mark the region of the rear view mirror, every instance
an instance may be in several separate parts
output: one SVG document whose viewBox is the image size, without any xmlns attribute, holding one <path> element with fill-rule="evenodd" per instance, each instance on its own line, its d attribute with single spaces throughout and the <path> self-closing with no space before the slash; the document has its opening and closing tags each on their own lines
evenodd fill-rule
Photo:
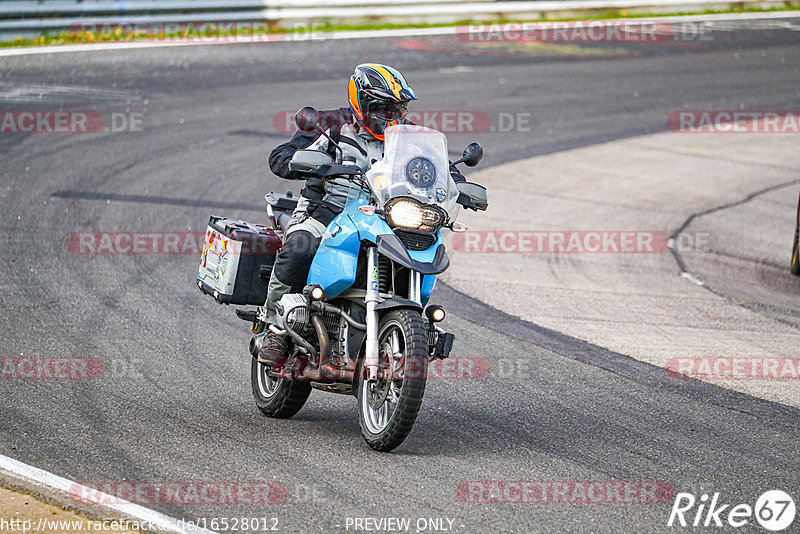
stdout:
<svg viewBox="0 0 800 534">
<path fill-rule="evenodd" d="M 483 156 L 483 148 L 480 144 L 475 142 L 468 145 L 464 150 L 462 159 L 465 164 L 470 167 L 476 166 L 481 160 Z"/>
<path fill-rule="evenodd" d="M 317 173 L 323 166 L 332 164 L 333 160 L 331 156 L 324 152 L 316 150 L 297 150 L 289 163 L 289 170 L 293 172 L 310 173 Z"/>
<path fill-rule="evenodd" d="M 296 124 L 301 131 L 308 132 L 314 132 L 318 130 L 319 126 L 318 111 L 312 107 L 307 106 L 298 110 L 295 116 L 295 120 Z"/>
<path fill-rule="evenodd" d="M 470 182 L 460 182 L 456 184 L 460 194 L 457 200 L 457 203 L 469 209 L 484 211 L 488 208 L 488 200 L 486 190 L 486 188 L 478 184 Z"/>
</svg>

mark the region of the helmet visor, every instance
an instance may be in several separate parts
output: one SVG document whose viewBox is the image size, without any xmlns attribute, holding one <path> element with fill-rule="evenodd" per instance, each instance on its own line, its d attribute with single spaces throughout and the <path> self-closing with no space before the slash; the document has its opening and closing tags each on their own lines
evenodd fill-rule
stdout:
<svg viewBox="0 0 800 534">
<path fill-rule="evenodd" d="M 395 102 L 377 101 L 369 104 L 368 111 L 369 115 L 375 120 L 388 122 L 395 121 L 400 121 L 404 118 L 408 111 L 408 102 Z"/>
</svg>

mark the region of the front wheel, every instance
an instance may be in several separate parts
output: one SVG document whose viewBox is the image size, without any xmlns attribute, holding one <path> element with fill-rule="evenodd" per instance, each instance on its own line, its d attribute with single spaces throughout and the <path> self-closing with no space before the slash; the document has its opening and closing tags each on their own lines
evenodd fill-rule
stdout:
<svg viewBox="0 0 800 534">
<path fill-rule="evenodd" d="M 358 373 L 357 390 L 359 421 L 363 437 L 370 447 L 379 451 L 391 451 L 402 443 L 410 433 L 420 408 L 426 384 L 428 360 L 428 338 L 426 326 L 418 311 L 407 309 L 390 311 L 380 320 L 378 337 L 379 351 L 379 379 L 374 381 L 367 380 L 367 370 L 362 366 Z"/>
<path fill-rule="evenodd" d="M 256 404 L 259 409 L 264 415 L 274 418 L 289 418 L 296 414 L 303 406 L 311 393 L 311 386 L 308 382 L 293 381 L 281 378 L 275 378 L 270 375 L 268 366 L 261 363 L 253 357 L 251 368 L 251 378 L 252 388 Z"/>
</svg>

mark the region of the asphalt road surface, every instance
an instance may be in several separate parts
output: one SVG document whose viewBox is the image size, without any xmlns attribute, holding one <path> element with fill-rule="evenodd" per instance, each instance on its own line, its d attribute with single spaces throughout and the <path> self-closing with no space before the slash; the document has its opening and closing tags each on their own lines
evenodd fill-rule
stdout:
<svg viewBox="0 0 800 534">
<path fill-rule="evenodd" d="M 492 370 L 485 378 L 430 381 L 418 422 L 408 440 L 392 454 L 373 453 L 360 438 L 354 398 L 317 392 L 291 421 L 266 420 L 254 406 L 249 387 L 248 326 L 193 287 L 199 254 L 81 254 L 67 244 L 77 232 L 203 232 L 209 213 L 263 222 L 262 194 L 299 188 L 272 175 L 265 166 L 268 151 L 286 138 L 282 111 L 345 105 L 346 80 L 356 63 L 376 60 L 401 69 L 420 97 L 416 110 L 480 110 L 491 118 L 493 130 L 448 135 L 453 155 L 474 139 L 486 147 L 484 165 L 666 129 L 666 115 L 677 109 L 800 109 L 800 34 L 786 25 L 720 24 L 701 42 L 675 44 L 597 44 L 566 47 L 473 45 L 451 38 L 380 39 L 169 48 L 0 58 L 0 111 L 87 110 L 99 112 L 109 130 L 91 134 L 0 134 L 0 211 L 2 215 L 0 300 L 1 356 L 98 358 L 103 364 L 103 375 L 93 380 L 1 380 L 0 453 L 81 482 L 278 482 L 287 489 L 283 502 L 266 506 L 158 502 L 151 507 L 177 518 L 269 517 L 287 532 L 353 531 L 356 517 L 447 518 L 456 532 L 665 532 L 672 499 L 659 504 L 475 504 L 456 489 L 465 481 L 658 481 L 675 492 L 720 493 L 721 503 L 753 503 L 762 492 L 776 487 L 800 496 L 800 464 L 797 457 L 800 411 L 691 380 L 672 380 L 660 369 L 516 319 L 442 285 L 433 297 L 449 309 L 447 325 L 456 335 L 456 356 L 487 359 Z M 529 117 L 530 123 L 502 131 L 500 116 Z"/>
</svg>

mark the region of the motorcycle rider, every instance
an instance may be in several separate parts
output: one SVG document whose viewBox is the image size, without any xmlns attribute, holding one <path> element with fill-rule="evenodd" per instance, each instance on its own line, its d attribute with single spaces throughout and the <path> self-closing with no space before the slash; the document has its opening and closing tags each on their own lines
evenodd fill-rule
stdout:
<svg viewBox="0 0 800 534">
<path fill-rule="evenodd" d="M 258 358 L 261 363 L 272 364 L 282 357 L 288 356 L 289 340 L 272 326 L 277 324 L 276 304 L 284 294 L 300 292 L 305 285 L 312 261 L 327 225 L 345 207 L 350 187 L 358 187 L 343 178 L 321 179 L 291 172 L 288 167 L 294 153 L 301 149 L 313 149 L 326 152 L 338 162 L 357 166 L 363 171 L 368 170 L 374 162 L 383 158 L 384 132 L 391 125 L 407 123 L 405 119 L 409 102 L 418 98 L 399 71 L 389 66 L 375 63 L 357 65 L 349 81 L 348 90 L 349 107 L 318 112 L 319 125 L 341 146 L 341 152 L 323 136 L 314 132 L 298 131 L 290 141 L 275 148 L 269 156 L 269 165 L 272 172 L 283 178 L 308 180 L 284 234 L 284 244 L 275 261 L 269 284 L 266 302 L 267 322 L 271 326 L 265 337 Z M 463 182 L 463 177 L 451 168 L 454 178 Z"/>
</svg>

